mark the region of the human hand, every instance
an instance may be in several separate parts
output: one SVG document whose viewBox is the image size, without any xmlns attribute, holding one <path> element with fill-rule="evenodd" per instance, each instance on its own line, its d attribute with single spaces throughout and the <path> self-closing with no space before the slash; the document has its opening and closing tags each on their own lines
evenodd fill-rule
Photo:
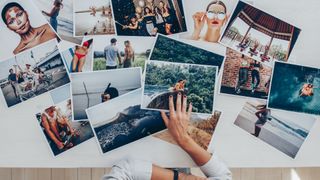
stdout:
<svg viewBox="0 0 320 180">
<path fill-rule="evenodd" d="M 196 13 L 195 13 L 192 17 L 194 21 L 194 30 L 198 32 L 200 32 L 202 29 L 207 19 L 206 13 L 204 12 L 198 12 Z"/>
<path fill-rule="evenodd" d="M 172 136 L 179 145 L 182 146 L 191 139 L 188 133 L 188 128 L 192 110 L 192 106 L 191 102 L 190 104 L 187 112 L 187 97 L 185 96 L 182 97 L 181 93 L 178 93 L 176 103 L 176 111 L 174 107 L 173 96 L 169 96 L 169 108 L 170 112 L 169 115 L 170 117 L 167 116 L 165 112 L 162 111 L 161 114 L 165 124 L 169 131 Z"/>
</svg>

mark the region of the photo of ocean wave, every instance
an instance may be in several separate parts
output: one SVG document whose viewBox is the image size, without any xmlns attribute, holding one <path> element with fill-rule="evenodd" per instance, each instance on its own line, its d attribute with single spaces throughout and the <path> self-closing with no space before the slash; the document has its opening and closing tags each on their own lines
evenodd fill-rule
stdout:
<svg viewBox="0 0 320 180">
<path fill-rule="evenodd" d="M 142 90 L 138 89 L 115 99 L 88 109 L 87 108 L 87 113 L 89 120 L 92 124 L 98 142 L 101 149 L 102 153 L 106 153 L 110 151 L 135 141 L 160 131 L 164 130 L 166 128 L 159 111 L 145 110 L 141 109 L 140 104 Z"/>
<path fill-rule="evenodd" d="M 134 105 L 136 106 L 131 106 L 119 113 L 113 118 L 111 123 L 108 123 L 94 128 L 102 150 L 104 154 L 105 153 L 119 147 L 152 134 L 161 130 L 165 129 L 165 126 L 159 112 L 147 110 L 141 110 L 139 105 Z"/>
<path fill-rule="evenodd" d="M 301 114 L 284 112 L 280 111 L 265 109 L 266 103 L 265 101 L 257 101 L 253 101 L 247 102 L 238 116 L 235 122 L 235 125 L 250 133 L 254 136 L 274 147 L 280 151 L 293 158 L 295 158 L 299 150 L 303 144 L 315 122 L 315 118 L 312 116 Z"/>
</svg>

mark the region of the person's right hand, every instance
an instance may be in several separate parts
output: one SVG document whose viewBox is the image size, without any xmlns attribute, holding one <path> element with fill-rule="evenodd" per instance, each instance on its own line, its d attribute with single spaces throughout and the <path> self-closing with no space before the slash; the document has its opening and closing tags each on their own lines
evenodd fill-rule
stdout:
<svg viewBox="0 0 320 180">
<path fill-rule="evenodd" d="M 196 12 L 192 17 L 194 21 L 194 30 L 198 32 L 200 32 L 202 29 L 207 19 L 206 13 L 204 12 Z"/>
<path fill-rule="evenodd" d="M 165 112 L 162 111 L 161 114 L 165 124 L 167 127 L 170 133 L 177 143 L 181 146 L 189 140 L 190 140 L 190 137 L 188 133 L 188 128 L 192 110 L 192 104 L 190 103 L 189 107 L 187 112 L 187 98 L 186 96 L 182 97 L 181 93 L 178 93 L 177 97 L 176 106 L 176 111 L 174 107 L 173 96 L 169 96 L 169 108 L 170 112 L 169 115 L 170 117 L 167 116 Z"/>
</svg>

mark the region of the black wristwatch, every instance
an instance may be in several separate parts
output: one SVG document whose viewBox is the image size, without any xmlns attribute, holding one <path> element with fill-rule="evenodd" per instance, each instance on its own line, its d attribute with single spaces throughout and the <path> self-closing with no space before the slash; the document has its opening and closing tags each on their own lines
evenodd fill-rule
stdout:
<svg viewBox="0 0 320 180">
<path fill-rule="evenodd" d="M 174 175 L 173 180 L 179 180 L 179 172 L 177 170 L 173 170 Z"/>
</svg>

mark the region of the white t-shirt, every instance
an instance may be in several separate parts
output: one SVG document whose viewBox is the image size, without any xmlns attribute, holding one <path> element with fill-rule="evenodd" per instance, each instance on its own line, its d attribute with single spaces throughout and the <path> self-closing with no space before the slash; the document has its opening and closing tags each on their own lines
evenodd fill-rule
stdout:
<svg viewBox="0 0 320 180">
<path fill-rule="evenodd" d="M 135 160 L 125 160 L 120 162 L 113 166 L 111 172 L 103 177 L 102 180 L 150 180 L 152 175 L 152 163 L 143 161 Z M 232 174 L 231 172 L 225 164 L 216 156 L 212 156 L 210 160 L 204 165 L 199 168 L 203 171 L 203 172 L 208 178 L 210 180 L 232 180 Z"/>
<path fill-rule="evenodd" d="M 104 53 L 106 61 L 106 66 L 117 66 L 117 61 L 118 49 L 117 47 L 113 45 L 110 45 L 106 47 L 105 46 Z"/>
</svg>

